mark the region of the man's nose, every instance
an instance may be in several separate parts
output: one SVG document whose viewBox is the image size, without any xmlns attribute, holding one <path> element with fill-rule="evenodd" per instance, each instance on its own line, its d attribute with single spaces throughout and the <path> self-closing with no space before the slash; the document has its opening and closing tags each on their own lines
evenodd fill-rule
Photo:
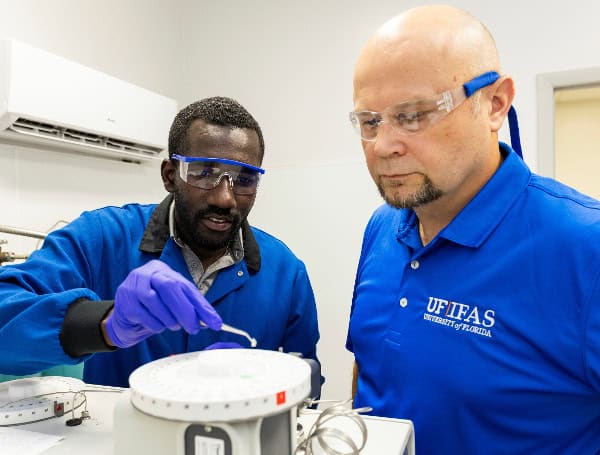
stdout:
<svg viewBox="0 0 600 455">
<path fill-rule="evenodd" d="M 227 173 L 223 173 L 219 178 L 215 187 L 210 192 L 209 198 L 211 199 L 211 203 L 216 206 L 226 208 L 224 207 L 231 208 L 236 206 L 236 201 L 233 189 L 234 182 L 232 177 Z"/>
<path fill-rule="evenodd" d="M 391 126 L 390 122 L 385 121 L 380 124 L 374 141 L 370 142 L 373 151 L 377 156 L 386 157 L 394 154 L 399 155 L 404 155 L 406 152 L 406 144 L 405 142 L 406 136 L 396 129 Z"/>
</svg>

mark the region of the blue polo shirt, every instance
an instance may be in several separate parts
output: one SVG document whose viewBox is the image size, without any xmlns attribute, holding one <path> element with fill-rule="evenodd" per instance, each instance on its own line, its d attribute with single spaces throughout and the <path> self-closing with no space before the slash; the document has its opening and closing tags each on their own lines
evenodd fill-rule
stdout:
<svg viewBox="0 0 600 455">
<path fill-rule="evenodd" d="M 600 448 L 600 203 L 554 180 L 535 175 L 507 144 L 500 144 L 506 159 L 493 177 L 443 231 L 424 248 L 421 244 L 415 212 L 383 205 L 373 215 L 366 229 L 356 279 L 346 348 L 354 353 L 359 373 L 355 406 L 372 406 L 374 415 L 409 419 L 414 422 L 417 454 L 595 454 Z"/>
</svg>

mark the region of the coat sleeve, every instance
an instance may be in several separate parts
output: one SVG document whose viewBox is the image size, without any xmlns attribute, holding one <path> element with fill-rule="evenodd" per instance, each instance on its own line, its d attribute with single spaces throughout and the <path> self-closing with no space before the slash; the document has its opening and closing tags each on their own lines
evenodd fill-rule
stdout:
<svg viewBox="0 0 600 455">
<path fill-rule="evenodd" d="M 53 232 L 46 239 L 41 249 L 33 252 L 28 260 L 21 264 L 0 267 L 0 373 L 20 375 L 35 373 L 55 365 L 79 363 L 86 358 L 72 358 L 65 353 L 59 340 L 59 336 L 64 319 L 70 304 L 80 299 L 100 300 L 93 288 L 90 259 L 99 255 L 101 233 L 92 213 L 82 216 L 62 229 Z"/>
<path fill-rule="evenodd" d="M 319 338 L 319 334 L 317 318 L 317 309 L 313 290 L 305 267 L 303 263 L 299 261 L 299 266 L 293 284 L 293 301 L 289 319 L 288 320 L 283 348 L 284 352 L 300 352 L 304 358 L 310 358 L 318 361 L 316 347 Z"/>
</svg>

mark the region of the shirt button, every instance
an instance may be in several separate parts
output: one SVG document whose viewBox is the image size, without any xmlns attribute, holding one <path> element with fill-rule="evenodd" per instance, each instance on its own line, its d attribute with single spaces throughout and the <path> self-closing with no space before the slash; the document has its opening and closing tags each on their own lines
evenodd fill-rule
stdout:
<svg viewBox="0 0 600 455">
<path fill-rule="evenodd" d="M 411 261 L 410 265 L 412 269 L 416 269 L 415 270 L 419 268 L 420 265 L 419 262 L 420 261 L 414 260 L 412 261 Z"/>
<path fill-rule="evenodd" d="M 237 276 L 240 277 L 242 277 L 244 273 L 244 272 L 240 270 L 240 271 L 237 272 Z"/>
<path fill-rule="evenodd" d="M 404 308 L 405 307 L 408 305 L 408 299 L 403 297 L 402 299 L 401 297 L 399 304 L 400 302 L 400 306 Z"/>
</svg>

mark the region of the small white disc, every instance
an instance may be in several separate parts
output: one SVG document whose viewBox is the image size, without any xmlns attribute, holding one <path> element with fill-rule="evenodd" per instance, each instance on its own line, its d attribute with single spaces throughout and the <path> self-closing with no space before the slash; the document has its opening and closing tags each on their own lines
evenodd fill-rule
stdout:
<svg viewBox="0 0 600 455">
<path fill-rule="evenodd" d="M 0 426 L 17 425 L 34 422 L 65 414 L 80 405 L 84 399 L 83 394 L 76 393 L 84 389 L 85 383 L 79 379 L 57 376 L 24 378 L 0 383 Z"/>
</svg>

